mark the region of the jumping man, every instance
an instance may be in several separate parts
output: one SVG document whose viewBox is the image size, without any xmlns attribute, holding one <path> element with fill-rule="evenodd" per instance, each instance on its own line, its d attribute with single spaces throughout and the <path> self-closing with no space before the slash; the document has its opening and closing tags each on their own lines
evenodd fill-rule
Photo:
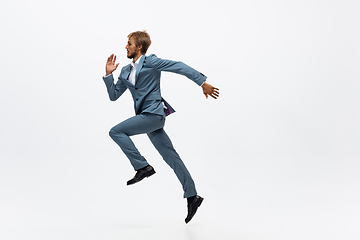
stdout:
<svg viewBox="0 0 360 240">
<path fill-rule="evenodd" d="M 111 137 L 120 147 L 129 160 L 136 172 L 135 176 L 127 182 L 127 185 L 135 184 L 145 178 L 154 174 L 155 170 L 139 152 L 130 138 L 130 136 L 141 134 L 147 134 L 152 143 L 169 166 L 173 169 L 183 188 L 184 196 L 187 200 L 188 213 L 185 222 L 187 223 L 192 219 L 204 199 L 197 194 L 194 182 L 189 172 L 178 154 L 175 150 L 169 138 L 164 129 L 165 120 L 166 116 L 176 111 L 162 98 L 160 90 L 160 79 L 161 71 L 167 71 L 183 75 L 195 82 L 198 85 L 202 87 L 203 92 L 206 97 L 210 96 L 216 99 L 219 97 L 219 89 L 212 86 L 204 81 L 208 78 L 201 73 L 181 62 L 161 59 L 153 54 L 144 56 L 151 43 L 150 37 L 148 33 L 144 31 L 138 31 L 129 34 L 126 49 L 128 58 L 133 60 L 131 63 L 123 67 L 115 85 L 112 72 L 118 68 L 119 63 L 115 64 L 116 57 L 113 53 L 107 60 L 106 67 L 106 74 L 103 78 L 106 85 L 109 97 L 111 101 L 115 101 L 129 88 L 134 102 L 134 106 L 136 115 L 120 123 L 112 128 L 109 133 Z"/>
</svg>

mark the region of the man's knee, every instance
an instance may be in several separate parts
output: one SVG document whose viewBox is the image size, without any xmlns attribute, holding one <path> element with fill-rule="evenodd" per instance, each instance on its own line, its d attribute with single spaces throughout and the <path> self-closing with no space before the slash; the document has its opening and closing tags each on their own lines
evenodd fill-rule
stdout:
<svg viewBox="0 0 360 240">
<path fill-rule="evenodd" d="M 114 127 L 109 131 L 109 135 L 112 139 L 113 138 L 120 133 L 114 129 Z"/>
</svg>

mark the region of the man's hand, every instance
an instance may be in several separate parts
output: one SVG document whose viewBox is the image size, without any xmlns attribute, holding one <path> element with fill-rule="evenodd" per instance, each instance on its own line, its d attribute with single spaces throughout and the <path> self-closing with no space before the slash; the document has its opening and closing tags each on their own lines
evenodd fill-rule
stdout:
<svg viewBox="0 0 360 240">
<path fill-rule="evenodd" d="M 119 64 L 118 62 L 115 66 L 116 56 L 117 55 L 111 54 L 109 58 L 107 59 L 106 68 L 106 76 L 110 75 L 112 72 L 116 70 Z"/>
<path fill-rule="evenodd" d="M 207 84 L 205 81 L 204 84 L 202 86 L 203 92 L 206 97 L 207 98 L 208 98 L 208 94 L 209 95 L 215 99 L 217 99 L 218 96 L 219 98 L 219 89 L 212 86 L 213 85 Z"/>
</svg>

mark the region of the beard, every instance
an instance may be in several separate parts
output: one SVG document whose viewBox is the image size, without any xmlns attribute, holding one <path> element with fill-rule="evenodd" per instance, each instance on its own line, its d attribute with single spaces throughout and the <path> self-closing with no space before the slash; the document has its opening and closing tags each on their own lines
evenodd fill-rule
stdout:
<svg viewBox="0 0 360 240">
<path fill-rule="evenodd" d="M 128 52 L 127 57 L 127 58 L 132 59 L 135 57 L 136 57 L 136 52 L 131 52 L 133 53 Z"/>
</svg>

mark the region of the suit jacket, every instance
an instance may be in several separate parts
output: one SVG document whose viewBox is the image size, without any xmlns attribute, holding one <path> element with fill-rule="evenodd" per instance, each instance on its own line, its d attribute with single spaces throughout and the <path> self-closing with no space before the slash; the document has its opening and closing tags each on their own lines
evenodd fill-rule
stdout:
<svg viewBox="0 0 360 240">
<path fill-rule="evenodd" d="M 161 115 L 167 115 L 176 111 L 161 97 L 160 82 L 161 71 L 168 71 L 186 76 L 200 86 L 204 83 L 207 77 L 201 73 L 181 62 L 162 59 L 153 54 L 149 56 L 144 55 L 140 58 L 135 75 L 135 85 L 131 84 L 128 79 L 131 71 L 131 63 L 123 67 L 119 76 L 116 84 L 114 84 L 113 74 L 103 78 L 106 85 L 109 97 L 111 101 L 116 101 L 128 88 L 130 91 L 134 101 L 135 114 L 150 113 Z M 162 103 L 163 101 L 165 105 L 165 109 Z"/>
</svg>

